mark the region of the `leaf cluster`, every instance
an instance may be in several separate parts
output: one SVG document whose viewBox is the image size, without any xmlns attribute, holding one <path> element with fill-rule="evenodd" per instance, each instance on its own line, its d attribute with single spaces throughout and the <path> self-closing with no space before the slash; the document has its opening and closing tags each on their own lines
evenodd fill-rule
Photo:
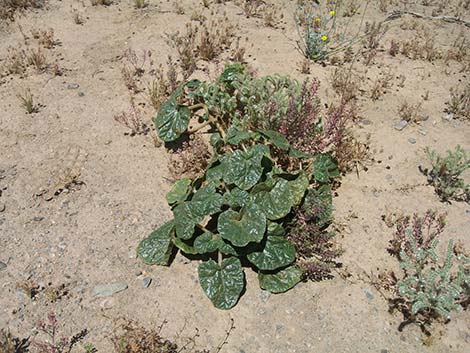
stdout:
<svg viewBox="0 0 470 353">
<path fill-rule="evenodd" d="M 191 133 L 206 127 L 212 130 L 210 141 L 213 148 L 213 158 L 202 175 L 193 179 L 183 178 L 176 182 L 166 198 L 175 217 L 163 225 L 142 241 L 138 248 L 139 257 L 147 264 L 168 265 L 174 251 L 179 250 L 185 254 L 197 256 L 203 261 L 198 267 L 199 280 L 204 292 L 217 308 L 230 309 L 236 304 L 245 286 L 244 264 L 251 267 L 258 273 L 260 287 L 273 293 L 285 292 L 293 287 L 305 277 L 305 272 L 297 263 L 297 249 L 289 239 L 287 232 L 295 210 L 306 202 L 331 205 L 331 189 L 329 185 L 339 174 L 336 161 L 330 154 L 309 154 L 295 149 L 281 132 L 267 128 L 277 119 L 276 115 L 266 113 L 269 99 L 273 97 L 287 109 L 291 92 L 302 87 L 295 81 L 281 77 L 269 77 L 254 79 L 246 73 L 243 66 L 236 64 L 227 66 L 215 83 L 206 83 L 193 80 L 182 84 L 161 107 L 154 120 L 157 131 L 161 139 L 166 142 L 174 141 L 186 133 Z M 311 221 L 327 226 L 331 218 L 331 207 L 312 216 Z M 203 121 L 197 128 L 189 128 L 190 121 L 194 118 Z"/>
<path fill-rule="evenodd" d="M 396 280 L 394 287 L 398 297 L 392 301 L 392 308 L 398 308 L 402 311 L 409 322 L 415 321 L 423 324 L 429 324 L 432 319 L 440 318 L 449 319 L 452 311 L 461 311 L 466 305 L 470 297 L 470 258 L 454 251 L 453 240 L 449 241 L 445 258 L 443 262 L 436 250 L 439 243 L 438 235 L 442 232 L 444 225 L 444 215 L 438 215 L 432 211 L 428 211 L 424 217 L 414 215 L 412 223 L 410 217 L 406 217 L 398 222 L 395 236 L 391 243 L 391 253 L 397 257 L 403 270 L 402 278 Z"/>
<path fill-rule="evenodd" d="M 448 201 L 452 200 L 461 201 L 459 200 L 470 202 L 470 184 L 465 182 L 461 175 L 467 170 L 470 169 L 470 158 L 467 151 L 459 145 L 453 151 L 448 149 L 446 156 L 439 155 L 433 150 L 426 148 L 426 152 L 429 160 L 432 166 L 430 170 L 424 169 L 423 173 L 427 175 L 428 181 L 435 189 L 442 201 Z"/>
</svg>

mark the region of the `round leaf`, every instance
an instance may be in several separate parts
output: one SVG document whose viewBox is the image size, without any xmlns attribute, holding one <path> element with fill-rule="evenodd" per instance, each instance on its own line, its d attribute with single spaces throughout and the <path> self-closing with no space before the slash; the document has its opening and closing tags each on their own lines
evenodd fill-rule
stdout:
<svg viewBox="0 0 470 353">
<path fill-rule="evenodd" d="M 277 220 L 287 215 L 290 211 L 294 203 L 294 196 L 289 186 L 289 181 L 280 178 L 276 180 L 275 185 L 271 190 L 263 190 L 257 191 L 254 195 L 254 201 L 263 211 L 269 220 Z"/>
<path fill-rule="evenodd" d="M 171 255 L 173 245 L 171 239 L 174 232 L 174 220 L 171 220 L 154 231 L 146 238 L 141 241 L 137 250 L 138 255 L 144 263 L 151 265 L 157 264 L 158 265 L 168 265 L 169 259 Z"/>
<path fill-rule="evenodd" d="M 175 223 L 176 236 L 182 239 L 191 239 L 194 233 L 194 229 L 197 224 L 202 221 L 204 217 L 200 209 L 198 209 L 197 204 L 193 204 L 190 202 L 185 202 L 176 206 L 173 210 L 174 217 Z"/>
<path fill-rule="evenodd" d="M 196 192 L 191 200 L 191 204 L 194 205 L 194 211 L 198 214 L 202 216 L 211 215 L 219 211 L 222 205 L 224 200 L 223 196 L 216 191 L 216 186 L 213 183 L 201 188 Z"/>
<path fill-rule="evenodd" d="M 167 201 L 169 205 L 171 205 L 185 201 L 191 190 L 191 179 L 187 178 L 182 178 L 173 185 L 171 190 L 167 193 L 166 198 Z"/>
<path fill-rule="evenodd" d="M 280 293 L 285 292 L 293 287 L 302 280 L 303 276 L 303 271 L 295 266 L 291 266 L 278 272 L 273 274 L 268 274 L 260 273 L 258 275 L 260 287 L 272 293 Z"/>
<path fill-rule="evenodd" d="M 237 150 L 231 154 L 222 157 L 222 163 L 224 166 L 224 181 L 229 184 L 234 184 L 243 190 L 247 190 L 254 186 L 259 180 L 263 172 L 262 159 L 264 155 L 269 155 L 269 149 L 263 145 L 255 145 L 248 148 L 246 152 L 241 150 Z"/>
<path fill-rule="evenodd" d="M 273 130 L 265 130 L 260 132 L 264 135 L 273 145 L 282 150 L 287 151 L 290 147 L 290 145 L 288 141 L 285 136 L 278 132 Z"/>
<path fill-rule="evenodd" d="M 299 205 L 301 202 L 309 185 L 309 180 L 307 175 L 302 169 L 298 174 L 297 178 L 291 181 L 289 181 L 289 188 L 293 197 L 294 203 L 294 205 Z"/>
<path fill-rule="evenodd" d="M 182 133 L 184 133 L 188 127 L 189 122 L 191 115 L 191 111 L 185 106 L 178 104 L 175 97 L 173 96 L 164 103 L 163 103 L 154 119 L 154 123 L 160 138 L 165 142 L 173 141 L 180 137 Z"/>
<path fill-rule="evenodd" d="M 295 259 L 296 254 L 295 249 L 291 243 L 283 237 L 277 236 L 268 236 L 264 248 L 261 252 L 253 252 L 247 255 L 248 260 L 260 270 L 274 270 L 283 267 L 292 263 Z"/>
<path fill-rule="evenodd" d="M 337 165 L 336 161 L 328 154 L 321 154 L 316 157 L 313 166 L 314 170 L 313 171 L 313 175 L 316 181 L 323 183 L 328 183 L 330 178 L 338 177 L 340 174 Z"/>
<path fill-rule="evenodd" d="M 229 244 L 222 239 L 219 234 L 214 234 L 210 232 L 205 232 L 196 238 L 194 242 L 194 247 L 198 252 L 200 254 L 210 253 L 214 252 L 218 250 L 224 254 L 229 255 L 238 256 L 237 251 Z"/>
<path fill-rule="evenodd" d="M 246 191 L 235 187 L 235 188 L 231 190 L 231 191 L 224 194 L 224 198 L 226 203 L 232 207 L 242 207 L 253 201 L 252 200 L 251 195 Z"/>
<path fill-rule="evenodd" d="M 222 261 L 221 267 L 213 260 L 201 263 L 198 268 L 199 281 L 206 295 L 212 302 L 216 308 L 227 310 L 233 307 L 237 302 L 244 287 L 244 273 L 239 259 L 235 257 L 230 257 Z"/>
<path fill-rule="evenodd" d="M 222 238 L 226 239 L 239 248 L 245 246 L 252 241 L 258 243 L 263 239 L 266 228 L 266 216 L 256 204 L 251 203 L 242 208 L 240 213 L 230 209 L 220 214 L 218 221 L 218 231 Z"/>
</svg>

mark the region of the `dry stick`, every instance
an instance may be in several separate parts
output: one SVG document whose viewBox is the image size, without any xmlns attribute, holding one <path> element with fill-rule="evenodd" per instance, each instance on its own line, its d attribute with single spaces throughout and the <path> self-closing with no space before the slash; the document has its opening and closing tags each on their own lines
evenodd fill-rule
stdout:
<svg viewBox="0 0 470 353">
<path fill-rule="evenodd" d="M 410 15 L 414 17 L 430 20 L 439 20 L 450 23 L 455 23 L 462 24 L 468 27 L 470 27 L 470 21 L 462 19 L 457 17 L 449 16 L 430 16 L 410 11 L 400 11 L 398 10 L 393 12 L 389 15 L 387 17 L 383 22 L 386 22 L 394 20 L 399 18 L 405 15 Z"/>
</svg>

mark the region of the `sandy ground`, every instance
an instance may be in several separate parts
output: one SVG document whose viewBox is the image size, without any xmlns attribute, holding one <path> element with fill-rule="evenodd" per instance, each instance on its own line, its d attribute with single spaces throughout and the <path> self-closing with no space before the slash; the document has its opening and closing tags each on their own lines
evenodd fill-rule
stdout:
<svg viewBox="0 0 470 353">
<path fill-rule="evenodd" d="M 30 71 L 23 77 L 12 75 L 0 79 L 0 207 L 0 260 L 8 266 L 0 272 L 0 325 L 23 337 L 34 335 L 36 322 L 53 310 L 60 320 L 61 334 L 70 336 L 86 328 L 90 333 L 73 351 L 84 352 L 83 343 L 91 342 L 100 352 L 112 352 L 110 339 L 115 318 L 127 317 L 147 326 L 156 326 L 166 319 L 162 334 L 180 341 L 198 331 L 197 347 L 215 348 L 223 340 L 232 318 L 235 326 L 221 352 L 238 353 L 391 352 L 470 352 L 470 316 L 467 311 L 457 315 L 446 326 L 438 326 L 431 346 L 424 346 L 420 329 L 409 325 L 402 333 L 397 330 L 402 316 L 388 314 L 387 303 L 368 281 L 364 274 L 398 267 L 385 250 L 393 231 L 380 219 L 387 211 L 422 212 L 430 208 L 448 212 L 448 224 L 442 238 L 461 240 L 469 247 L 470 205 L 460 202 L 442 204 L 417 167 L 427 163 L 423 148 L 428 145 L 441 152 L 458 144 L 470 149 L 470 122 L 442 119 L 450 88 L 469 79 L 460 62 L 413 60 L 399 54 L 394 58 L 382 49 L 369 67 L 358 61 L 355 69 L 363 77 L 358 104 L 365 120 L 354 128 L 358 136 L 371 135 L 370 147 L 375 160 L 365 172 L 345 176 L 334 200 L 336 221 L 347 226 L 339 240 L 345 252 L 340 260 L 352 275 L 347 281 L 339 277 L 318 283 L 303 283 L 283 295 L 268 295 L 259 289 L 255 275 L 247 270 L 247 289 L 237 306 L 226 312 L 214 309 L 197 282 L 197 264 L 178 254 L 171 267 L 146 267 L 136 257 L 136 246 L 141 239 L 172 215 L 164 198 L 170 187 L 167 152 L 164 147 L 155 147 L 150 135 L 130 137 L 112 116 L 128 108 L 130 95 L 122 80 L 120 57 L 127 48 L 153 51 L 153 61 L 162 64 L 173 51 L 165 42 L 164 34 L 183 28 L 198 1 L 183 1 L 187 14 L 177 15 L 171 2 L 153 1 L 143 10 L 134 10 L 132 1 L 123 0 L 109 7 L 93 7 L 87 2 L 50 0 L 46 9 L 28 13 L 0 32 L 0 59 L 6 58 L 8 46 L 25 46 L 22 32 L 31 37 L 30 30 L 53 28 L 60 45 L 44 50 L 48 60 L 58 63 L 65 74 L 58 76 Z M 293 48 L 296 36 L 292 18 L 294 1 L 277 1 L 282 7 L 286 23 L 275 29 L 264 27 L 260 19 L 245 17 L 233 3 L 211 6 L 227 13 L 229 20 L 238 25 L 240 38 L 248 38 L 246 61 L 261 75 L 279 73 L 299 78 L 318 77 L 322 84 L 322 95 L 325 101 L 334 99 L 330 78 L 335 66 L 312 65 L 310 75 L 300 74 L 297 65 L 303 57 Z M 61 170 L 73 164 L 76 158 L 81 168 L 79 179 L 84 184 L 47 201 L 37 195 L 54 184 Z M 439 49 L 448 50 L 462 29 L 469 33 L 464 26 L 436 21 L 414 20 L 430 27 Z M 412 124 L 399 132 L 392 125 L 399 120 L 397 109 L 404 100 L 414 103 L 422 102 L 422 111 L 430 117 L 420 124 Z M 68 292 L 53 302 L 43 289 L 34 300 L 27 298 L 17 286 L 26 281 L 32 281 L 46 288 L 64 285 Z M 370 88 L 378 74 L 389 69 L 393 72 L 392 86 L 377 102 L 370 99 Z M 122 281 L 129 287 L 125 290 L 104 299 L 92 296 L 95 285 Z M 414 31 L 402 28 L 409 18 L 397 20 L 381 42 L 387 50 L 391 39 L 411 37 Z M 37 113 L 26 115 L 17 98 L 28 87 L 41 107 Z M 367 21 L 379 20 L 386 16 L 373 5 L 366 13 Z M 85 22 L 78 26 L 72 19 L 71 8 L 78 8 L 84 16 Z M 150 124 L 152 109 L 148 103 L 141 107 L 146 122 Z M 152 277 L 152 282 L 147 289 L 142 286 L 143 277 Z M 403 87 L 398 86 L 400 74 L 407 77 Z M 135 99 L 145 103 L 144 94 Z M 422 100 L 427 91 L 430 99 Z M 34 39 L 27 44 L 34 48 Z"/>
</svg>

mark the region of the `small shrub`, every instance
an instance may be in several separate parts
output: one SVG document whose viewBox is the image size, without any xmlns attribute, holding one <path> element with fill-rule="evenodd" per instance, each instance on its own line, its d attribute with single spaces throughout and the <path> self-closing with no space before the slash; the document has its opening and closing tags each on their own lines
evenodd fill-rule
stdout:
<svg viewBox="0 0 470 353">
<path fill-rule="evenodd" d="M 178 77 L 176 64 L 170 55 L 167 60 L 166 72 L 161 64 L 155 72 L 155 77 L 150 84 L 147 89 L 148 98 L 154 109 L 158 111 L 161 105 L 167 98 L 176 88 L 180 83 Z"/>
<path fill-rule="evenodd" d="M 297 48 L 306 58 L 316 61 L 324 60 L 339 52 L 343 52 L 349 48 L 360 39 L 357 32 L 355 35 L 349 35 L 347 25 L 343 25 L 337 17 L 342 3 L 338 2 L 334 7 L 329 10 L 326 15 L 322 15 L 322 10 L 313 2 L 307 2 L 299 5 L 295 14 L 295 21 L 300 39 L 297 43 Z"/>
<path fill-rule="evenodd" d="M 470 120 L 470 83 L 467 83 L 463 89 L 459 89 L 459 87 L 452 88 L 450 92 L 450 100 L 446 103 L 447 107 L 445 110 L 447 113 L 451 113 L 456 119 Z"/>
<path fill-rule="evenodd" d="M 348 102 L 354 99 L 358 96 L 360 88 L 360 79 L 358 75 L 352 71 L 352 67 L 346 67 L 342 66 L 334 69 L 331 75 L 331 84 L 334 91 L 339 96 L 342 101 L 346 101 Z"/>
<path fill-rule="evenodd" d="M 375 101 L 376 100 L 380 99 L 380 97 L 386 93 L 388 89 L 390 89 L 392 85 L 391 83 L 394 77 L 394 76 L 390 70 L 388 72 L 380 73 L 380 75 L 375 81 L 372 88 L 371 93 L 371 99 Z M 401 110 L 400 113 L 401 115 Z"/>
<path fill-rule="evenodd" d="M 45 1 L 43 0 L 3 0 L 0 3 L 0 19 L 5 20 L 13 20 L 15 16 L 18 12 L 26 10 L 30 8 L 43 8 Z"/>
<path fill-rule="evenodd" d="M 207 166 L 195 179 L 184 177 L 176 182 L 166 197 L 174 217 L 141 241 L 137 251 L 140 258 L 147 264 L 168 265 L 173 251 L 178 249 L 185 254 L 197 254 L 202 256 L 203 261 L 198 268 L 199 281 L 206 295 L 218 309 L 230 309 L 237 303 L 245 285 L 245 276 L 241 261 L 248 261 L 257 270 L 260 287 L 273 293 L 285 292 L 306 278 L 316 279 L 325 278 L 337 253 L 327 232 L 331 217 L 328 213 L 332 202 L 331 183 L 340 175 L 333 152 L 348 116 L 346 105 L 328 110 L 325 117 L 320 115 L 321 107 L 317 94 L 319 82 L 301 83 L 283 76 L 252 77 L 241 64 L 228 65 L 215 82 L 202 82 L 194 80 L 181 84 L 161 106 L 153 121 L 159 136 L 166 143 L 178 141 L 183 135 L 196 133 L 204 128 L 214 131 L 211 135 L 212 157 Z M 301 219 L 308 232 L 304 232 L 296 226 Z M 199 120 L 199 125 L 190 127 L 190 119 Z M 310 242 L 309 249 L 302 247 L 306 238 Z M 313 257 L 320 257 L 320 262 L 313 262 Z"/>
<path fill-rule="evenodd" d="M 3 69 L 6 74 L 15 74 L 19 75 L 25 72 L 28 65 L 25 59 L 27 53 L 23 50 L 19 50 L 10 46 L 7 50 L 7 56 L 3 65 Z"/>
<path fill-rule="evenodd" d="M 54 32 L 53 28 L 48 30 L 34 30 L 31 32 L 34 39 L 36 39 L 41 46 L 47 49 L 51 49 L 57 44 L 57 40 L 54 39 Z"/>
<path fill-rule="evenodd" d="M 404 120 L 408 122 L 419 123 L 424 120 L 424 116 L 421 111 L 422 110 L 422 106 L 421 102 L 414 104 L 409 103 L 405 100 L 400 106 L 398 110 L 398 114 L 402 120 Z"/>
<path fill-rule="evenodd" d="M 391 302 L 391 309 L 399 309 L 404 315 L 405 321 L 401 326 L 413 322 L 419 323 L 424 330 L 435 319 L 449 320 L 453 311 L 460 312 L 468 302 L 470 293 L 470 259 L 461 254 L 455 255 L 452 239 L 448 244 L 446 256 L 443 263 L 436 252 L 439 241 L 439 236 L 442 232 L 445 224 L 445 216 L 429 210 L 423 218 L 415 214 L 413 218 L 405 217 L 397 222 L 397 230 L 391 242 L 390 252 L 398 259 L 403 270 L 402 276 L 389 275 L 391 286 L 396 296 Z M 455 263 L 459 264 L 456 270 Z"/>
<path fill-rule="evenodd" d="M 27 52 L 27 58 L 26 56 L 27 63 L 29 66 L 33 66 L 36 70 L 38 72 L 44 72 L 47 68 L 47 62 L 46 57 L 42 51 L 40 47 L 38 47 L 37 50 L 31 49 Z"/>
<path fill-rule="evenodd" d="M 467 184 L 461 176 L 466 170 L 470 169 L 470 158 L 465 150 L 459 145 L 453 150 L 448 150 L 446 156 L 441 156 L 427 147 L 426 152 L 429 160 L 432 166 L 430 170 L 426 169 L 422 169 L 422 171 L 427 177 L 429 184 L 433 185 L 441 200 L 447 202 L 451 200 L 457 200 L 470 201 L 470 184 Z"/>
</svg>

